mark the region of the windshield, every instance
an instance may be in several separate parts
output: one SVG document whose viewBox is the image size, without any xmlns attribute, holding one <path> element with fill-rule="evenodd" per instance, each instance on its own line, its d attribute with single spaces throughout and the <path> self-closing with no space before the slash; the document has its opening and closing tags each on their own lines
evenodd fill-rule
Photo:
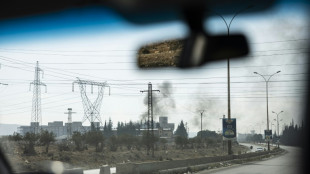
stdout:
<svg viewBox="0 0 310 174">
<path fill-rule="evenodd" d="M 66 11 L 47 15 L 2 21 L 0 33 L 0 121 L 1 147 L 15 171 L 38 171 L 44 161 L 60 161 L 65 163 L 65 168 L 80 168 L 85 170 L 98 169 L 104 164 L 113 168 L 122 163 L 132 163 L 158 161 L 169 161 L 207 157 L 223 156 L 227 155 L 227 141 L 223 136 L 222 124 L 228 116 L 227 103 L 227 60 L 212 62 L 200 67 L 187 70 L 172 68 L 139 70 L 136 58 L 140 47 L 161 41 L 186 38 L 189 29 L 180 21 L 142 26 L 129 23 L 108 9 L 92 9 Z M 307 19 L 309 15 L 306 7 L 301 4 L 287 4 L 278 6 L 262 14 L 238 14 L 230 25 L 230 34 L 243 33 L 247 36 L 251 52 L 247 57 L 230 61 L 230 115 L 236 122 L 236 138 L 232 140 L 232 153 L 238 155 L 268 150 L 265 130 L 272 130 L 270 139 L 271 151 L 278 144 L 288 146 L 300 146 L 300 133 L 302 129 L 307 89 L 309 28 Z M 230 21 L 232 16 L 214 16 L 205 20 L 205 29 L 212 35 L 228 33 L 223 19 Z M 298 157 L 289 159 L 296 162 Z"/>
</svg>

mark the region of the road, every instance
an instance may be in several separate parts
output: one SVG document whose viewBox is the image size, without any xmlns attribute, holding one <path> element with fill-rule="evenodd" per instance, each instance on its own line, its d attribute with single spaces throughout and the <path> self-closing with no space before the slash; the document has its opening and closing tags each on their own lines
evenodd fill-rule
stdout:
<svg viewBox="0 0 310 174">
<path fill-rule="evenodd" d="M 255 152 L 259 146 L 260 147 L 264 148 L 266 147 L 262 144 L 252 144 L 244 143 L 241 143 L 239 144 L 250 148 L 251 145 L 253 148 L 251 149 L 249 149 L 248 153 L 249 152 Z"/>
<path fill-rule="evenodd" d="M 274 158 L 262 161 L 253 162 L 236 166 L 230 167 L 211 170 L 207 170 L 199 172 L 197 173 L 200 174 L 210 174 L 208 173 L 217 174 L 228 174 L 226 173 L 233 174 L 279 174 L 277 173 L 286 174 L 297 174 L 302 172 L 300 170 L 301 166 L 300 159 L 302 154 L 300 153 L 302 152 L 301 148 L 284 146 L 280 146 L 287 151 L 287 153 Z"/>
</svg>

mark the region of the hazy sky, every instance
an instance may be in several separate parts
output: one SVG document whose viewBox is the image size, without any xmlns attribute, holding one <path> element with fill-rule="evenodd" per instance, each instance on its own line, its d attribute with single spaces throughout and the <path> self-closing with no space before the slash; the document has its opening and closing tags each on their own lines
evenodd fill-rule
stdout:
<svg viewBox="0 0 310 174">
<path fill-rule="evenodd" d="M 29 85 L 34 79 L 35 62 L 39 60 L 40 68 L 44 70 L 44 77 L 40 80 L 47 85 L 47 94 L 42 87 L 42 118 L 43 124 L 53 121 L 62 121 L 67 122 L 66 108 L 74 108 L 73 121 L 81 121 L 84 115 L 83 107 L 78 87 L 72 93 L 72 82 L 78 78 L 100 82 L 106 81 L 111 86 L 111 95 L 105 90 L 101 111 L 101 117 L 103 121 L 111 118 L 116 126 L 118 121 L 139 121 L 147 109 L 144 103 L 145 94 L 140 93 L 140 90 L 146 90 L 148 82 L 152 82 L 154 89 L 161 89 L 161 93 L 157 95 L 157 109 L 153 111 L 155 116 L 169 116 L 169 122 L 173 122 L 177 125 L 182 120 L 188 123 L 190 132 L 200 130 L 200 110 L 205 110 L 203 120 L 203 129 L 221 131 L 221 117 L 227 114 L 227 76 L 226 61 L 210 63 L 202 67 L 191 70 L 165 69 L 144 71 L 137 68 L 136 63 L 136 52 L 140 45 L 166 39 L 181 38 L 186 36 L 187 30 L 182 22 L 167 23 L 159 25 L 135 26 L 127 23 L 117 17 L 113 21 L 106 17 L 101 22 L 95 22 L 84 27 L 67 24 L 70 27 L 48 28 L 61 20 L 56 17 L 50 21 L 38 23 L 28 20 L 19 24 L 8 21 L 2 23 L 3 28 L 0 32 L 0 83 L 7 83 L 9 86 L 0 86 L 0 123 L 29 125 L 31 119 L 32 101 L 33 92 L 29 90 Z M 248 37 L 252 53 L 247 58 L 231 61 L 231 109 L 232 117 L 237 119 L 237 129 L 239 133 L 248 132 L 253 129 L 261 133 L 266 127 L 266 114 L 265 83 L 261 77 L 252 73 L 258 72 L 264 75 L 272 74 L 279 70 L 282 72 L 272 77 L 269 87 L 269 110 L 270 120 L 276 118 L 272 111 L 278 112 L 285 111 L 280 116 L 283 120 L 280 124 L 288 124 L 293 118 L 296 123 L 301 123 L 304 106 L 303 97 L 307 90 L 305 86 L 307 75 L 307 62 L 308 25 L 306 9 L 301 6 L 277 7 L 263 16 L 250 15 L 246 17 L 241 15 L 236 17 L 231 26 L 231 32 L 243 32 Z M 219 17 L 214 17 L 206 21 L 206 29 L 213 34 L 226 33 L 225 25 Z M 98 91 L 94 87 L 94 93 L 90 94 L 90 88 L 86 88 L 91 99 L 95 98 Z M 87 15 L 80 13 L 76 20 L 87 21 Z M 231 16 L 224 17 L 229 20 Z"/>
</svg>

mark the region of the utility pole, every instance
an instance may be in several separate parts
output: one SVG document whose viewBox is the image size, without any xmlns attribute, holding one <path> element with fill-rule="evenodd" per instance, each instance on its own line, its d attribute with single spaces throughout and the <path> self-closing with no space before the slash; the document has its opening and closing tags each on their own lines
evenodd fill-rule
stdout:
<svg viewBox="0 0 310 174">
<path fill-rule="evenodd" d="M 148 114 L 147 129 L 147 133 L 148 141 L 150 141 L 149 137 L 150 133 L 149 131 L 150 127 L 150 118 L 151 120 L 151 124 L 152 134 L 151 138 L 153 139 L 151 139 L 152 145 L 152 157 L 154 157 L 154 129 L 153 116 L 152 99 L 152 93 L 153 91 L 156 92 L 160 92 L 160 90 L 156 90 L 152 90 L 152 84 L 150 81 L 148 84 L 148 90 L 142 90 L 140 91 L 141 93 L 148 92 Z M 147 155 L 149 155 L 149 152 L 150 148 L 148 144 L 147 147 Z M 147 143 L 149 144 L 149 142 Z"/>
<path fill-rule="evenodd" d="M 277 142 L 278 144 L 278 149 L 279 147 L 280 133 L 279 130 L 279 119 L 278 116 L 285 111 L 282 111 L 278 113 L 277 113 L 273 111 L 271 112 L 277 115 L 277 120 L 276 118 L 277 124 L 277 128 L 278 136 L 277 134 L 278 138 Z M 283 119 L 280 120 L 281 122 L 282 120 Z"/>
<path fill-rule="evenodd" d="M 200 110 L 201 122 L 201 132 L 200 137 L 202 141 L 202 118 L 204 111 L 203 109 L 201 112 Z"/>
<path fill-rule="evenodd" d="M 39 125 L 43 124 L 42 123 L 41 106 L 41 86 L 45 86 L 45 92 L 47 92 L 46 85 L 47 84 L 42 83 L 40 79 L 40 72 L 42 72 L 42 79 L 43 77 L 43 71 L 40 67 L 39 69 L 39 63 L 37 60 L 35 70 L 34 81 L 30 83 L 30 87 L 29 90 L 31 90 L 31 85 L 33 85 L 33 92 L 32 107 L 31 124 L 31 128 L 32 126 L 34 130 L 32 131 L 36 134 L 39 133 Z"/>
<path fill-rule="evenodd" d="M 68 114 L 68 118 L 67 129 L 67 139 L 69 140 L 72 136 L 72 114 L 76 113 L 77 112 L 72 112 L 72 108 L 68 108 L 68 112 L 63 113 L 66 114 Z"/>
<path fill-rule="evenodd" d="M 271 77 L 275 75 L 276 74 L 280 73 L 282 71 L 277 71 L 277 72 L 270 75 L 263 75 L 257 72 L 254 72 L 254 74 L 256 74 L 262 77 L 266 83 L 266 107 L 267 123 L 267 129 L 269 132 L 269 112 L 268 97 L 268 82 L 270 81 Z M 268 139 L 268 151 L 270 151 L 270 142 Z M 268 80 L 267 78 L 266 80 L 265 76 L 269 76 Z"/>
<path fill-rule="evenodd" d="M 225 116 L 224 114 L 222 118 L 218 118 L 222 120 L 222 123 L 224 118 L 225 120 Z M 224 138 L 222 142 L 223 148 L 223 152 L 224 150 Z M 222 128 L 222 136 L 223 134 L 223 126 Z"/>
<path fill-rule="evenodd" d="M 85 120 L 89 120 L 89 121 L 91 125 L 91 131 L 94 131 L 100 129 L 100 125 L 95 125 L 95 123 L 96 119 L 99 123 L 99 124 L 103 125 L 101 120 L 100 111 L 103 98 L 104 90 L 105 87 L 109 87 L 109 96 L 110 94 L 110 86 L 105 82 L 97 82 L 85 80 L 80 80 L 82 79 L 77 78 L 77 80 L 72 83 L 72 90 L 74 93 L 74 83 L 79 84 L 80 91 L 83 105 L 84 111 L 84 116 L 82 120 L 83 123 Z M 86 85 L 90 85 L 91 87 L 91 93 L 93 93 L 93 86 L 98 86 L 98 94 L 96 100 L 92 102 L 88 97 L 86 91 Z"/>
<path fill-rule="evenodd" d="M 227 97 L 228 103 L 228 120 L 232 119 L 231 118 L 231 111 L 230 94 L 230 58 L 227 58 L 227 85 L 228 99 Z M 240 10 L 236 12 L 232 18 L 231 19 L 229 23 L 228 25 L 228 23 L 224 17 L 220 14 L 216 12 L 213 12 L 217 15 L 223 20 L 227 28 L 227 34 L 229 37 L 230 33 L 230 28 L 232 23 L 236 16 L 244 11 L 249 9 L 253 7 L 254 6 L 247 6 L 249 7 Z M 231 155 L 232 153 L 231 140 L 228 140 L 228 155 Z"/>
</svg>

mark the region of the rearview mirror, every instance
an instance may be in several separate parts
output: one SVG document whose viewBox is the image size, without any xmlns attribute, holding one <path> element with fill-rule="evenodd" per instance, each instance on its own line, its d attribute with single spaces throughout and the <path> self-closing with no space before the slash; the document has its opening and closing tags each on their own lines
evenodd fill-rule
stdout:
<svg viewBox="0 0 310 174">
<path fill-rule="evenodd" d="M 184 40 L 169 40 L 171 41 L 166 41 L 152 44 L 146 45 L 140 48 L 138 52 L 138 65 L 140 68 L 144 68 L 165 67 L 173 67 L 177 66 L 179 58 L 183 50 L 184 44 Z"/>
<path fill-rule="evenodd" d="M 247 41 L 244 35 L 232 35 L 228 36 L 226 35 L 210 36 L 202 35 L 195 35 L 183 40 L 173 40 L 156 43 L 147 45 L 140 48 L 138 54 L 138 66 L 141 68 L 171 67 L 187 68 L 198 66 L 202 65 L 208 62 L 213 61 L 221 60 L 229 58 L 235 58 L 245 56 L 249 53 L 249 49 Z"/>
</svg>

